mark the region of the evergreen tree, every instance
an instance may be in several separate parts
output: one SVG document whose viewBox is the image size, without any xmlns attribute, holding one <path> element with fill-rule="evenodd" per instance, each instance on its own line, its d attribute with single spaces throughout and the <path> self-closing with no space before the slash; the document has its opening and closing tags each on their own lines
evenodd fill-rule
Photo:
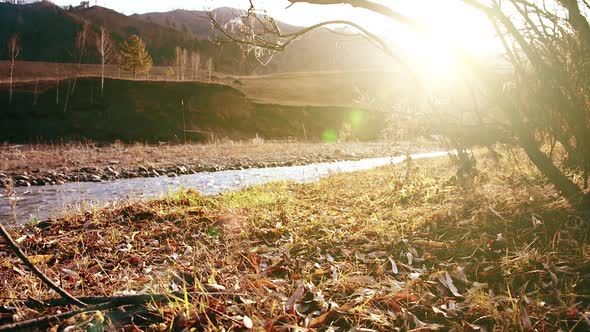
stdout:
<svg viewBox="0 0 590 332">
<path fill-rule="evenodd" d="M 145 73 L 149 72 L 153 64 L 152 58 L 147 51 L 144 43 L 140 37 L 136 35 L 132 35 L 122 46 L 120 51 L 121 57 L 121 65 L 124 70 L 134 73 L 133 74 L 134 79 L 137 74 Z"/>
</svg>

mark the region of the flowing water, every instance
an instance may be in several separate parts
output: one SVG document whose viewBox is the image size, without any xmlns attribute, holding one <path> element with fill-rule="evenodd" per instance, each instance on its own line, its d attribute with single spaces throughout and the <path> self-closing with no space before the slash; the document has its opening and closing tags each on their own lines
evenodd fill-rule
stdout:
<svg viewBox="0 0 590 332">
<path fill-rule="evenodd" d="M 52 217 L 58 217 L 66 211 L 83 211 L 89 208 L 123 200 L 132 200 L 156 198 L 181 189 L 193 189 L 203 194 L 209 195 L 238 189 L 249 186 L 268 182 L 281 180 L 301 182 L 312 182 L 331 174 L 365 170 L 389 164 L 399 163 L 405 160 L 404 156 L 388 158 L 374 158 L 355 161 L 349 161 L 326 163 L 320 163 L 298 166 L 207 172 L 190 175 L 185 175 L 173 178 L 166 177 L 123 179 L 114 181 L 98 183 L 88 182 L 68 183 L 61 185 L 26 187 L 15 188 L 17 200 L 14 211 L 6 198 L 0 193 L 0 222 L 5 225 L 10 225 L 16 212 L 17 223 L 22 224 L 34 218 L 42 220 Z M 411 155 L 412 159 L 429 158 L 443 156 L 448 152 L 431 152 Z"/>
</svg>

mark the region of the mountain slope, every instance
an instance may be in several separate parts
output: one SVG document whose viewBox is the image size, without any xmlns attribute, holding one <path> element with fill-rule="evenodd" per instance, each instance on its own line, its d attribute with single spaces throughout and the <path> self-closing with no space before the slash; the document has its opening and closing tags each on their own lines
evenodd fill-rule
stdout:
<svg viewBox="0 0 590 332">
<path fill-rule="evenodd" d="M 174 29 L 178 31 L 191 33 L 198 37 L 207 39 L 217 34 L 209 19 L 207 11 L 193 11 L 180 9 L 168 12 L 154 12 L 143 14 L 134 14 L 132 17 L 148 22 L 158 24 L 162 26 Z M 219 24 L 224 25 L 232 20 L 246 14 L 244 10 L 226 7 L 222 7 L 211 10 L 211 12 Z M 277 21 L 277 25 L 284 31 L 295 31 L 298 27 Z"/>
<path fill-rule="evenodd" d="M 171 28 L 180 31 L 190 33 L 201 38 L 208 38 L 211 36 L 213 29 L 205 11 L 174 10 L 170 12 L 155 12 L 143 14 L 134 14 L 133 17 L 143 21 L 157 24 L 161 26 Z M 223 24 L 224 24 L 233 18 L 241 15 L 242 11 L 228 8 L 221 8 L 213 11 L 218 20 Z"/>
<path fill-rule="evenodd" d="M 215 70 L 232 74 L 262 74 L 282 72 L 340 70 L 347 70 L 363 67 L 385 66 L 391 62 L 368 42 L 359 36 L 342 36 L 324 28 L 313 31 L 294 42 L 283 52 L 276 55 L 269 65 L 263 67 L 251 57 L 245 59 L 236 44 L 217 44 L 211 41 L 216 35 L 205 12 L 180 10 L 164 13 L 155 13 L 127 16 L 112 10 L 98 6 L 77 10 L 65 10 L 48 2 L 41 2 L 28 5 L 17 5 L 0 3 L 0 41 L 7 41 L 12 33 L 18 33 L 21 40 L 22 50 L 19 60 L 54 62 L 78 62 L 74 48 L 76 35 L 81 29 L 84 23 L 90 24 L 91 33 L 83 63 L 98 63 L 98 57 L 94 45 L 94 39 L 102 25 L 107 27 L 116 43 L 119 44 L 133 34 L 139 35 L 144 41 L 156 65 L 173 66 L 176 62 L 175 51 L 176 46 L 200 53 L 202 67 L 207 59 L 213 58 Z M 229 8 L 219 8 L 212 11 L 221 25 L 243 14 L 243 11 Z M 276 22 L 283 31 L 294 31 L 300 28 L 280 22 Z M 5 47 L 0 49 L 0 57 L 5 59 L 9 58 Z"/>
<path fill-rule="evenodd" d="M 277 72 L 331 70 L 338 70 L 362 67 L 386 66 L 391 64 L 391 60 L 387 58 L 369 42 L 360 36 L 344 36 L 340 34 L 336 34 L 325 28 L 321 28 L 305 35 L 300 39 L 294 42 L 283 52 L 276 55 L 269 65 L 265 67 L 258 65 L 255 72 L 261 74 Z M 202 38 L 213 38 L 217 33 L 213 28 L 205 11 L 173 10 L 175 11 L 149 13 L 132 16 L 146 22 L 155 23 L 165 27 L 175 29 L 180 32 L 191 33 Z M 213 9 L 212 13 L 217 20 L 222 25 L 244 14 L 246 11 L 225 7 Z M 277 21 L 277 25 L 285 32 L 292 32 L 302 28 Z"/>
<path fill-rule="evenodd" d="M 9 36 L 17 32 L 22 48 L 18 59 L 24 60 L 62 62 L 71 61 L 75 36 L 82 26 L 82 20 L 71 14 L 48 2 L 41 2 L 27 5 L 14 5 L 6 3 L 0 3 L 0 41 L 2 46 L 0 50 L 0 56 L 4 59 L 8 58 L 7 50 L 5 46 Z"/>
<path fill-rule="evenodd" d="M 144 41 L 156 65 L 173 65 L 175 61 L 174 51 L 177 46 L 200 53 L 204 63 L 207 58 L 214 58 L 215 70 L 239 74 L 248 74 L 245 70 L 240 71 L 234 59 L 238 56 L 239 48 L 233 45 L 218 46 L 208 40 L 196 38 L 193 34 L 186 33 L 128 16 L 106 8 L 95 6 L 80 10 L 65 10 L 48 2 L 41 2 L 27 5 L 17 5 L 5 3 L 0 3 L 0 41 L 8 41 L 11 34 L 17 33 L 21 42 L 22 50 L 19 56 L 18 60 L 52 62 L 78 62 L 74 46 L 77 33 L 81 31 L 85 22 L 90 25 L 90 35 L 88 41 L 86 54 L 82 61 L 86 63 L 98 63 L 98 56 L 94 45 L 94 41 L 102 24 L 108 28 L 112 38 L 119 45 L 133 34 L 139 35 Z M 3 46 L 0 50 L 0 56 L 3 60 L 8 58 L 7 49 Z"/>
<path fill-rule="evenodd" d="M 166 28 L 159 25 L 143 21 L 117 12 L 113 10 L 96 6 L 74 12 L 80 17 L 90 22 L 95 26 L 99 26 L 103 25 L 107 27 L 116 41 L 121 42 L 125 39 L 134 34 L 138 35 L 144 40 L 149 51 L 153 58 L 155 63 L 160 64 L 168 64 L 174 57 L 174 50 L 176 46 L 180 46 L 191 49 L 199 49 L 201 45 L 199 40 L 188 34 L 170 28 Z"/>
</svg>

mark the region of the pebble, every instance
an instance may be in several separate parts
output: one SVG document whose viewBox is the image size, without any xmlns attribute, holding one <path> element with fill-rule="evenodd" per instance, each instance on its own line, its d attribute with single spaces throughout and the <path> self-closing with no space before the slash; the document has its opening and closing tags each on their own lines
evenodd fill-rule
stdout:
<svg viewBox="0 0 590 332">
<path fill-rule="evenodd" d="M 102 178 L 100 176 L 96 175 L 91 175 L 89 178 L 91 182 L 102 182 Z"/>
<path fill-rule="evenodd" d="M 10 178 L 14 178 L 14 186 L 48 185 L 82 181 L 99 182 L 107 180 L 115 180 L 121 178 L 154 177 L 159 177 L 163 175 L 170 177 L 175 177 L 186 174 L 196 174 L 202 172 L 213 172 L 227 170 L 237 170 L 253 168 L 282 167 L 288 167 L 318 162 L 326 162 L 344 159 L 356 159 L 362 156 L 354 153 L 348 153 L 339 149 L 335 149 L 332 154 L 323 154 L 319 156 L 294 156 L 289 159 L 278 161 L 261 160 L 257 161 L 248 160 L 225 160 L 218 164 L 203 165 L 198 162 L 192 165 L 182 164 L 173 164 L 162 168 L 148 167 L 140 165 L 135 168 L 129 168 L 117 171 L 113 165 L 119 165 L 119 160 L 109 160 L 107 164 L 112 165 L 101 169 L 97 167 L 87 167 L 71 171 L 64 169 L 60 172 L 53 170 L 42 171 L 34 168 L 32 176 L 21 170 L 22 174 L 8 174 L 0 172 L 0 187 L 7 186 Z"/>
<path fill-rule="evenodd" d="M 18 175 L 14 177 L 14 180 L 19 181 L 24 181 L 29 182 L 31 180 L 30 177 L 29 177 L 25 175 Z"/>
</svg>

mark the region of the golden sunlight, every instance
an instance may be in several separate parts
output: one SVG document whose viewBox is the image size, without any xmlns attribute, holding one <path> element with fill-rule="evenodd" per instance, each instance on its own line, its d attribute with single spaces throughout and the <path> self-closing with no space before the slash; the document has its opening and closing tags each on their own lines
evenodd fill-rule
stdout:
<svg viewBox="0 0 590 332">
<path fill-rule="evenodd" d="M 457 63 L 448 50 L 449 45 L 459 48 L 476 57 L 491 57 L 499 52 L 501 46 L 495 35 L 494 29 L 485 16 L 479 12 L 465 5 L 459 3 L 421 0 L 408 2 L 403 2 L 390 5 L 391 8 L 417 21 L 431 29 L 437 34 L 438 38 L 419 34 L 408 28 L 386 18 L 377 15 L 369 14 L 361 18 L 357 16 L 356 20 L 365 23 L 380 35 L 390 41 L 399 52 L 406 58 L 408 62 L 416 66 L 418 70 L 443 75 L 447 75 L 457 71 Z M 342 9 L 342 15 L 347 9 Z"/>
</svg>

